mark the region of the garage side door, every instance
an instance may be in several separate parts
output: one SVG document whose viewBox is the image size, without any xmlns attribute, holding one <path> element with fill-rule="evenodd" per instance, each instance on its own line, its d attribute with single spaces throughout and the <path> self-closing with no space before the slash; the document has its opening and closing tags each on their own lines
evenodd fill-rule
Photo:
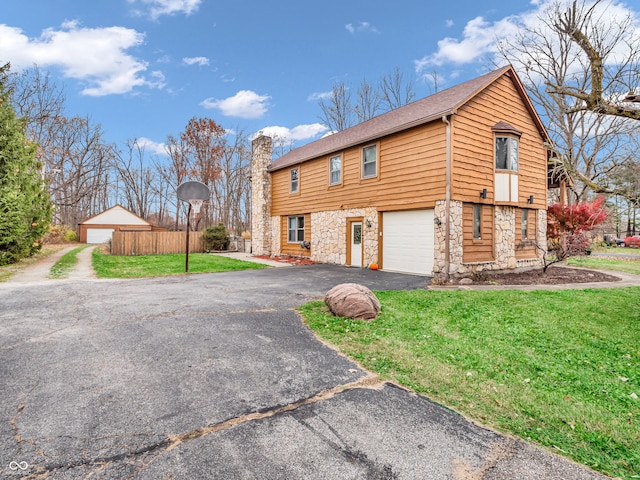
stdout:
<svg viewBox="0 0 640 480">
<path fill-rule="evenodd" d="M 95 244 L 108 243 L 110 240 L 114 229 L 104 228 L 87 228 L 87 244 Z"/>
<path fill-rule="evenodd" d="M 433 271 L 434 259 L 434 210 L 410 210 L 412 211 L 388 212 L 383 213 L 383 249 L 382 264 L 384 270 L 425 275 L 431 275 Z"/>
</svg>

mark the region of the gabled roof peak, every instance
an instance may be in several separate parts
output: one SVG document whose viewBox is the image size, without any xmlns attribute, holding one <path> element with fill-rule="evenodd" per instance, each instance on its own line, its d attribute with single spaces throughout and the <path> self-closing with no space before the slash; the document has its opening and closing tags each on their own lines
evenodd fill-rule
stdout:
<svg viewBox="0 0 640 480">
<path fill-rule="evenodd" d="M 465 82 L 385 113 L 347 129 L 327 136 L 295 149 L 287 153 L 273 162 L 268 171 L 274 171 L 304 162 L 308 160 L 333 153 L 357 145 L 376 140 L 382 137 L 439 119 L 452 114 L 459 108 L 503 75 L 509 76 L 513 79 L 522 95 L 526 98 L 526 94 L 511 65 L 490 72 Z M 545 130 L 527 98 L 527 103 L 541 130 Z"/>
</svg>

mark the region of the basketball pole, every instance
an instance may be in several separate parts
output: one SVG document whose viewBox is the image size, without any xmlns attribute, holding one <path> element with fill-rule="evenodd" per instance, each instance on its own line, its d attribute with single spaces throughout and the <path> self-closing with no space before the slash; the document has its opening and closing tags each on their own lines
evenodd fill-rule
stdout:
<svg viewBox="0 0 640 480">
<path fill-rule="evenodd" d="M 191 210 L 192 206 L 190 202 L 189 203 L 187 219 L 186 241 L 186 247 L 185 268 L 185 273 L 188 273 L 189 263 L 189 238 L 190 222 L 190 218 Z"/>
</svg>

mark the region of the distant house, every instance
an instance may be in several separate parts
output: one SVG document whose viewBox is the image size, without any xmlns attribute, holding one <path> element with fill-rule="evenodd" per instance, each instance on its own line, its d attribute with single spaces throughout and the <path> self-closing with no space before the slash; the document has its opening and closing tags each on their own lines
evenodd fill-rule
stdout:
<svg viewBox="0 0 640 480">
<path fill-rule="evenodd" d="M 547 169 L 549 137 L 513 68 L 504 67 L 293 150 L 272 162 L 271 138 L 259 135 L 253 142 L 252 175 L 252 253 L 259 255 L 303 255 L 320 262 L 364 267 L 374 262 L 384 270 L 443 277 L 466 274 L 476 271 L 537 267 L 541 265 L 541 253 L 534 244 L 546 244 Z"/>
<path fill-rule="evenodd" d="M 114 231 L 152 231 L 153 227 L 151 224 L 120 205 L 116 205 L 101 213 L 84 221 L 79 224 L 80 234 L 80 242 L 94 244 L 108 243 Z"/>
</svg>

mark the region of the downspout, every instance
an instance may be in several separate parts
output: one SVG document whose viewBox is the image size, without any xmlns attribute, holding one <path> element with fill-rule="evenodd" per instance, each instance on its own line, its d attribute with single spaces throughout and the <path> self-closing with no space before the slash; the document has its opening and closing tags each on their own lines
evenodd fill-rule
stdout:
<svg viewBox="0 0 640 480">
<path fill-rule="evenodd" d="M 451 124 L 447 115 L 443 115 L 442 120 L 446 126 L 446 139 L 445 162 L 445 262 L 444 281 L 448 283 L 450 272 L 450 236 L 451 232 L 450 211 L 451 189 Z"/>
</svg>

